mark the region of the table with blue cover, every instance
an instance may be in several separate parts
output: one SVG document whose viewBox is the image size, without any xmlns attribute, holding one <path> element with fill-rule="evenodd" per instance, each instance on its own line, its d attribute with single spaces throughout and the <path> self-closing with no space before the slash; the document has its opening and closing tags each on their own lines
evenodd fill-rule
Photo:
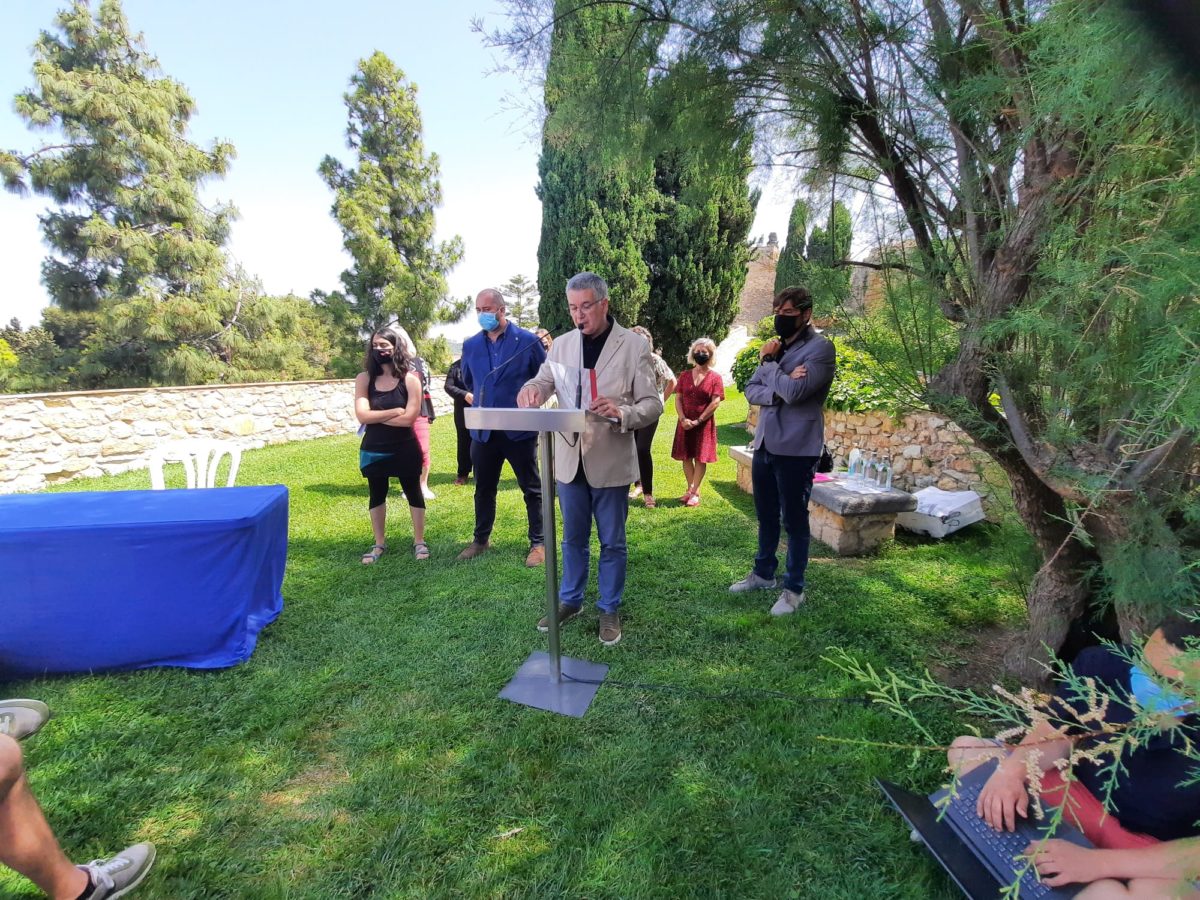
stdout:
<svg viewBox="0 0 1200 900">
<path fill-rule="evenodd" d="M 185 490 L 84 492 L 0 496 L 0 678 L 159 666 L 222 668 L 242 662 L 252 655 L 259 632 L 279 615 L 283 605 L 281 590 L 287 555 L 288 493 L 283 485 Z"/>
</svg>

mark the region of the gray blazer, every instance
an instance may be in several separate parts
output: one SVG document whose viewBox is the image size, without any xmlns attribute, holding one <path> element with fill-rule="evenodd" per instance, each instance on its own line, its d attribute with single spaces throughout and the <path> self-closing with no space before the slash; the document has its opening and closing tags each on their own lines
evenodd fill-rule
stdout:
<svg viewBox="0 0 1200 900">
<path fill-rule="evenodd" d="M 571 482 L 581 466 L 591 487 L 627 486 L 639 477 L 634 431 L 656 420 L 663 412 L 662 396 L 656 385 L 649 346 L 644 338 L 614 322 L 596 365 L 598 394 L 614 399 L 620 409 L 620 422 L 615 424 L 589 414 L 585 434 L 568 438 L 560 434 L 554 435 L 554 454 L 555 476 L 558 481 Z M 557 389 L 552 367 L 556 364 L 579 368 L 582 352 L 582 336 L 576 329 L 555 339 L 547 358 L 536 375 L 524 386 L 536 386 L 543 397 L 549 397 Z M 575 396 L 560 398 L 560 407 L 575 407 Z"/>
<path fill-rule="evenodd" d="M 818 333 L 810 325 L 804 334 L 786 347 L 779 362 L 763 362 L 753 374 L 745 390 L 746 400 L 761 407 L 752 446 L 755 450 L 763 448 L 774 454 L 785 456 L 820 456 L 824 441 L 823 403 L 828 394 L 835 373 L 836 355 L 834 346 L 829 339 Z M 806 367 L 806 377 L 791 379 L 790 374 L 800 363 Z"/>
</svg>

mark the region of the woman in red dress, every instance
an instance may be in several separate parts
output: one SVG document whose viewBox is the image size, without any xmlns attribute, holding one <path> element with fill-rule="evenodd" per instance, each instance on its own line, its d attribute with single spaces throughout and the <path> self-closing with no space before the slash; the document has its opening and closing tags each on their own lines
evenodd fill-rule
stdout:
<svg viewBox="0 0 1200 900">
<path fill-rule="evenodd" d="M 672 450 L 672 458 L 681 461 L 688 487 L 684 495 L 678 499 L 687 506 L 698 506 L 700 502 L 699 490 L 709 463 L 717 461 L 716 429 L 714 419 L 716 408 L 724 398 L 723 382 L 721 376 L 710 368 L 716 349 L 715 343 L 705 336 L 693 342 L 688 354 L 688 362 L 694 366 L 679 376 L 675 393 L 678 422 Z"/>
</svg>

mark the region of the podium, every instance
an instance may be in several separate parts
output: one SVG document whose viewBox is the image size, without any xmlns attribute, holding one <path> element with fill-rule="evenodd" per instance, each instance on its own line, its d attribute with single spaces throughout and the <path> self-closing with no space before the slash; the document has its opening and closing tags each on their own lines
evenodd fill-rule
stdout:
<svg viewBox="0 0 1200 900">
<path fill-rule="evenodd" d="M 586 412 L 579 409 L 512 408 L 481 408 L 469 407 L 464 410 L 464 421 L 467 429 L 480 430 L 538 432 L 543 524 L 545 546 L 545 580 L 548 653 L 534 650 L 500 692 L 499 697 L 521 704 L 573 717 L 583 717 L 608 671 L 607 665 L 561 656 L 557 610 L 558 602 L 557 534 L 555 511 L 555 483 L 553 463 L 553 433 L 582 433 L 586 426 Z"/>
</svg>

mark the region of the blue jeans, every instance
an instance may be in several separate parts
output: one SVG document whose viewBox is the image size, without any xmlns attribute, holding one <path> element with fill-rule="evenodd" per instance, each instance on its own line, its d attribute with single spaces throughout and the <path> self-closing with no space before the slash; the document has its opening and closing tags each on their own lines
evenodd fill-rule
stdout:
<svg viewBox="0 0 1200 900">
<path fill-rule="evenodd" d="M 626 524 L 628 505 L 628 486 L 601 488 L 589 486 L 580 468 L 579 476 L 572 483 L 557 482 L 563 529 L 561 547 L 562 573 L 559 597 L 561 604 L 574 607 L 582 605 L 589 575 L 591 523 L 594 516 L 601 550 L 598 566 L 599 599 L 596 606 L 604 613 L 616 613 L 622 601 L 627 563 Z"/>
<path fill-rule="evenodd" d="M 808 507 L 818 456 L 786 456 L 774 454 L 761 447 L 754 451 L 751 470 L 753 495 L 758 523 L 758 550 L 754 563 L 754 573 L 765 579 L 774 579 L 778 565 L 777 554 L 782 525 L 789 539 L 783 587 L 797 593 L 804 589 L 810 542 Z"/>
</svg>

